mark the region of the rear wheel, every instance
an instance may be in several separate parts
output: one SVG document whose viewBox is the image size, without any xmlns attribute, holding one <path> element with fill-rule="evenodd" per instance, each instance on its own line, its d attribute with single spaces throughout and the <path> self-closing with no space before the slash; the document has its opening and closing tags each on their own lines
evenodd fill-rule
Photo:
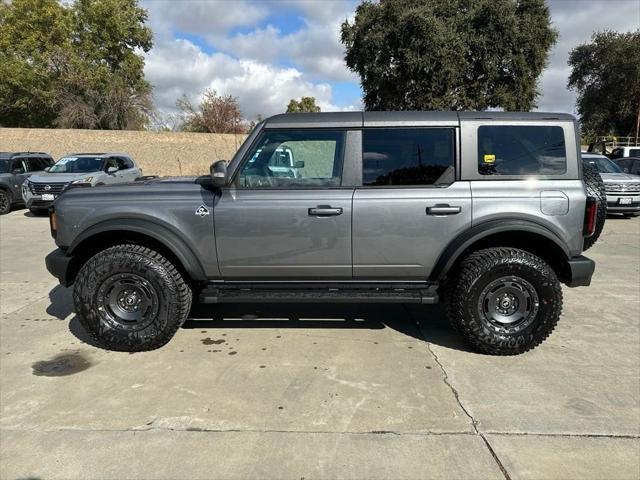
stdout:
<svg viewBox="0 0 640 480">
<path fill-rule="evenodd" d="M 456 276 L 450 280 L 447 298 L 447 314 L 451 323 L 475 349 L 483 353 L 498 355 L 514 355 L 528 351 L 546 339 L 558 322 L 562 306 L 562 293 L 560 284 L 553 270 L 540 258 L 528 252 L 512 248 L 491 248 L 472 253 L 461 263 Z"/>
<path fill-rule="evenodd" d="M 140 245 L 125 244 L 112 247 L 98 253 L 83 265 L 75 281 L 74 294 L 74 304 L 80 322 L 90 335 L 108 349 L 133 352 L 156 349 L 167 343 L 186 319 L 191 305 L 192 292 L 175 266 L 159 253 Z"/>
<path fill-rule="evenodd" d="M 587 250 L 596 243 L 603 229 L 605 223 L 607 212 L 607 203 L 605 187 L 601 177 L 596 168 L 589 164 L 583 162 L 583 180 L 587 192 L 587 196 L 595 199 L 597 207 L 596 223 L 593 235 L 584 239 L 583 246 L 583 250 Z"/>
<path fill-rule="evenodd" d="M 9 191 L 0 189 L 0 215 L 8 214 L 11 210 L 12 197 Z"/>
</svg>

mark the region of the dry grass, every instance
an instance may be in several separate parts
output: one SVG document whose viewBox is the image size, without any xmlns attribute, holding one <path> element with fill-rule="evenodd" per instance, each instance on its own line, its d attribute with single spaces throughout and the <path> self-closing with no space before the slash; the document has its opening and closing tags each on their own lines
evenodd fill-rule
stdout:
<svg viewBox="0 0 640 480">
<path fill-rule="evenodd" d="M 68 153 L 117 151 L 129 153 L 138 163 L 146 175 L 172 176 L 177 175 L 199 175 L 208 173 L 210 164 L 217 159 L 230 159 L 244 140 L 245 135 L 170 132 L 112 131 L 49 129 L 24 129 L 0 128 L 0 151 L 42 151 L 51 154 L 56 160 Z"/>
</svg>

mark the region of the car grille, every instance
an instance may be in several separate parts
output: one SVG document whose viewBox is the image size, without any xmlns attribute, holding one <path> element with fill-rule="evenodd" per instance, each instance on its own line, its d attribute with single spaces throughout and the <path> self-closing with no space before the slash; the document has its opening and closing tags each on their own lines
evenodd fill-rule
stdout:
<svg viewBox="0 0 640 480">
<path fill-rule="evenodd" d="M 605 188 L 607 192 L 614 193 L 640 193 L 640 183 L 628 183 L 626 184 L 605 184 Z"/>
<path fill-rule="evenodd" d="M 41 183 L 29 182 L 28 184 L 31 191 L 34 194 L 40 195 L 45 194 L 60 194 L 65 188 L 67 184 L 65 183 Z"/>
</svg>

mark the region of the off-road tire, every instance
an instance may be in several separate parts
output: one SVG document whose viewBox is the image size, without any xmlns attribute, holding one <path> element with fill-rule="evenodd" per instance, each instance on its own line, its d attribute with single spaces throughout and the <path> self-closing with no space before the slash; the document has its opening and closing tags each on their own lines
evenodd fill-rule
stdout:
<svg viewBox="0 0 640 480">
<path fill-rule="evenodd" d="M 177 268 L 161 254 L 147 247 L 131 244 L 121 244 L 101 251 L 87 261 L 80 270 L 75 280 L 73 297 L 75 308 L 79 321 L 89 334 L 93 338 L 103 347 L 111 350 L 132 352 L 152 350 L 160 347 L 167 343 L 186 320 L 192 301 L 192 291 Z M 118 285 L 119 291 L 123 288 L 137 289 L 140 298 L 148 297 L 142 305 L 148 314 L 143 320 L 131 322 L 122 320 L 119 316 L 123 311 L 112 285 Z"/>
<path fill-rule="evenodd" d="M 586 188 L 587 196 L 595 199 L 597 204 L 597 211 L 595 231 L 593 235 L 584 239 L 583 250 L 591 248 L 597 241 L 603 229 L 605 223 L 607 212 L 607 203 L 605 187 L 604 183 L 597 169 L 587 163 L 583 163 L 583 181 Z"/>
<path fill-rule="evenodd" d="M 562 309 L 562 290 L 556 274 L 546 262 L 529 252 L 513 248 L 489 248 L 472 253 L 462 261 L 447 283 L 446 296 L 446 310 L 449 321 L 454 329 L 463 335 L 470 345 L 479 352 L 494 355 L 514 355 L 523 353 L 534 348 L 546 339 L 556 326 Z M 528 303 L 531 307 L 529 316 L 521 323 L 505 324 L 490 320 L 484 311 L 487 307 L 487 301 L 483 294 L 496 282 L 502 282 L 504 278 L 528 291 L 529 297 Z"/>
<path fill-rule="evenodd" d="M 0 215 L 8 214 L 11 210 L 12 196 L 10 192 L 0 188 Z"/>
</svg>

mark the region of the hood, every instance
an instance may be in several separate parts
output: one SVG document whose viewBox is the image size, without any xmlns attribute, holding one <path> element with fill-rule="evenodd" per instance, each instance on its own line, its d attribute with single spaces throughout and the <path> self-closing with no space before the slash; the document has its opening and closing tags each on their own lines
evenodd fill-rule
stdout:
<svg viewBox="0 0 640 480">
<path fill-rule="evenodd" d="M 604 183 L 640 183 L 640 176 L 631 174 L 623 173 L 600 173 Z"/>
<path fill-rule="evenodd" d="M 36 183 L 67 183 L 85 178 L 89 176 L 95 176 L 103 172 L 68 173 L 58 173 L 40 172 L 42 173 L 35 174 L 29 177 L 29 181 Z"/>
</svg>

